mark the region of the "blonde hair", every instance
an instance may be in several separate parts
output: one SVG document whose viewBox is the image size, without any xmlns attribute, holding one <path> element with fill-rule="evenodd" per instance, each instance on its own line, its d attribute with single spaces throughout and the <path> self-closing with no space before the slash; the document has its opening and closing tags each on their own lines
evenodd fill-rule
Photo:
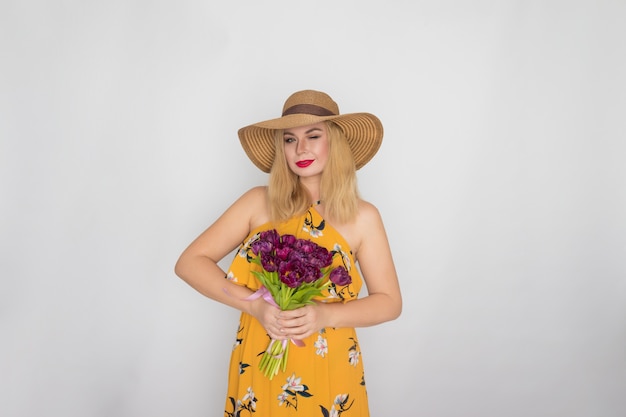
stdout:
<svg viewBox="0 0 626 417">
<path fill-rule="evenodd" d="M 326 121 L 325 125 L 329 143 L 329 153 L 327 162 L 322 174 L 320 188 L 320 198 L 324 205 L 326 218 L 339 223 L 346 223 L 352 221 L 357 216 L 359 196 L 354 158 L 343 131 L 336 124 Z M 268 193 L 270 216 L 273 221 L 284 221 L 294 216 L 305 212 L 311 204 L 311 197 L 300 182 L 299 177 L 292 172 L 288 166 L 284 152 L 284 143 L 283 130 L 277 130 L 274 137 L 275 155 L 269 178 Z"/>
</svg>

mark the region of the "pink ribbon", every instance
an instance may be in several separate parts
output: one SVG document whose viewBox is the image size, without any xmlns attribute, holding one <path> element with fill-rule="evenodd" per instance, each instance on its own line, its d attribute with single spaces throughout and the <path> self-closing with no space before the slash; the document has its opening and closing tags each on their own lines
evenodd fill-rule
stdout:
<svg viewBox="0 0 626 417">
<path fill-rule="evenodd" d="M 281 352 L 284 352 L 277 355 L 272 355 L 273 358 L 277 359 L 281 359 L 284 355 L 285 350 L 287 346 L 287 340 L 285 339 L 286 340 L 282 340 L 282 347 Z M 279 341 L 275 339 L 272 339 L 266 351 L 266 353 L 270 354 L 271 352 L 272 347 L 275 342 Z"/>
<path fill-rule="evenodd" d="M 243 300 L 247 301 L 251 301 L 262 297 L 265 301 L 277 308 L 279 308 L 279 307 L 273 298 L 271 294 L 267 288 L 263 286 L 261 286 L 258 290 L 249 296 L 243 299 Z"/>
</svg>

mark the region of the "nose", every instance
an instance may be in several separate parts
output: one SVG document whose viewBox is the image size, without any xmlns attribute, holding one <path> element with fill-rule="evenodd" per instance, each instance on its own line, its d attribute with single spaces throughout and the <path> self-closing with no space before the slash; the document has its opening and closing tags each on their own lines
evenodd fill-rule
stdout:
<svg viewBox="0 0 626 417">
<path fill-rule="evenodd" d="M 297 141 L 296 152 L 299 154 L 301 154 L 307 151 L 308 150 L 308 146 L 306 142 L 306 140 L 299 140 Z"/>
</svg>

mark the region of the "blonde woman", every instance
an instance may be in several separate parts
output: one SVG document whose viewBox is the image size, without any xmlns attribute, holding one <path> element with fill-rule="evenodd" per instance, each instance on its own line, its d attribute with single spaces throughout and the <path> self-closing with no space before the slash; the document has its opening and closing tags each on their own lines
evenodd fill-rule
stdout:
<svg viewBox="0 0 626 417">
<path fill-rule="evenodd" d="M 245 152 L 254 164 L 269 175 L 268 185 L 256 187 L 246 192 L 184 250 L 175 267 L 176 274 L 205 296 L 241 311 L 240 323 L 232 338 L 235 343 L 231 358 L 224 416 L 258 415 L 267 417 L 292 416 L 369 416 L 365 374 L 356 328 L 375 325 L 398 318 L 401 312 L 402 300 L 395 267 L 381 216 L 375 206 L 359 197 L 356 172 L 374 156 L 382 143 L 383 129 L 378 117 L 368 113 L 340 114 L 337 104 L 324 92 L 306 90 L 294 93 L 285 102 L 281 117 L 244 127 L 237 132 Z M 260 295 L 264 289 L 255 272 L 262 266 L 250 260 L 255 257 L 254 244 L 269 230 L 313 242 L 332 253 L 332 267 L 342 267 L 349 275 L 348 283 L 330 283 L 312 304 L 292 310 L 280 310 L 272 299 Z M 291 344 L 283 369 L 270 377 L 263 374 L 259 363 L 272 340 Z M 236 255 L 229 269 L 224 272 L 217 263 L 237 248 Z M 362 284 L 366 284 L 367 296 L 358 297 Z"/>
</svg>

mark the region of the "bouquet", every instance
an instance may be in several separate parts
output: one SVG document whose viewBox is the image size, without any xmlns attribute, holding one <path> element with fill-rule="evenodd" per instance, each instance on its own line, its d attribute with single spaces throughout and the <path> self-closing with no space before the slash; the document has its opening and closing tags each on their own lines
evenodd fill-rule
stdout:
<svg viewBox="0 0 626 417">
<path fill-rule="evenodd" d="M 262 284 L 261 288 L 255 293 L 257 297 L 262 296 L 268 301 L 282 310 L 290 310 L 314 303 L 313 298 L 322 294 L 323 290 L 331 285 L 346 286 L 351 283 L 351 278 L 345 267 L 341 266 L 335 268 L 331 268 L 335 251 L 329 251 L 325 248 L 309 240 L 299 239 L 290 234 L 279 235 L 276 229 L 260 232 L 259 238 L 250 244 L 252 252 L 257 257 L 252 257 L 249 261 L 261 265 L 262 271 L 252 271 Z M 279 370 L 285 370 L 288 357 L 289 345 L 287 340 L 280 341 L 272 339 L 262 357 L 259 366 L 264 375 L 270 379 L 277 374 Z M 296 340 L 291 341 L 298 346 L 304 346 L 303 342 Z"/>
</svg>

